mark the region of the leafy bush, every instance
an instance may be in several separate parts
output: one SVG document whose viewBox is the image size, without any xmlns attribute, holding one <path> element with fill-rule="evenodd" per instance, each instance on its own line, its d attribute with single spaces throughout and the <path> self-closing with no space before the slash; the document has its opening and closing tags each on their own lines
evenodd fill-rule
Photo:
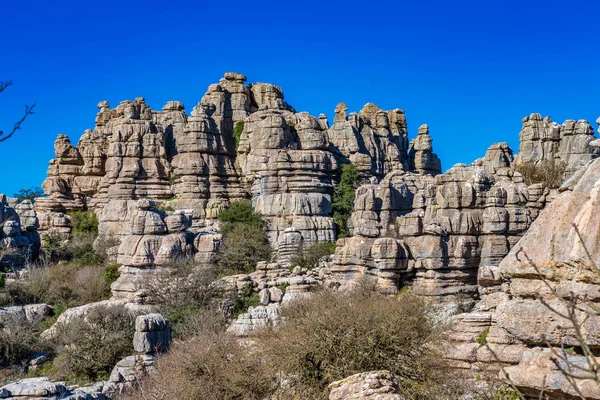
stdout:
<svg viewBox="0 0 600 400">
<path fill-rule="evenodd" d="M 335 243 L 331 242 L 319 242 L 305 248 L 304 243 L 301 243 L 297 254 L 290 259 L 292 266 L 300 266 L 301 268 L 314 269 L 322 259 L 332 254 L 335 250 Z"/>
<path fill-rule="evenodd" d="M 36 322 L 31 322 L 22 316 L 12 315 L 4 315 L 0 323 L 0 368 L 4 368 L 27 363 L 34 353 L 47 350 L 49 346 L 41 340 L 36 326 Z"/>
<path fill-rule="evenodd" d="M 6 279 L 4 275 L 5 274 L 0 273 L 0 289 L 3 289 L 5 286 Z"/>
<path fill-rule="evenodd" d="M 341 166 L 341 171 L 340 182 L 335 188 L 332 202 L 333 216 L 334 222 L 337 228 L 337 233 L 339 238 L 350 236 L 350 231 L 348 225 L 348 221 L 351 215 L 354 204 L 355 191 L 358 184 L 358 172 L 355 166 L 351 164 L 345 164 Z"/>
<path fill-rule="evenodd" d="M 85 319 L 77 318 L 59 328 L 60 330 L 57 336 L 57 347 L 59 354 L 53 363 L 49 373 L 54 378 L 73 382 L 82 383 L 107 379 L 114 365 L 123 358 L 133 353 L 134 316 L 123 309 L 118 307 L 97 307 L 89 312 Z"/>
<path fill-rule="evenodd" d="M 244 129 L 245 124 L 244 121 L 238 121 L 235 125 L 233 132 L 233 136 L 235 141 L 235 146 L 236 150 L 238 148 L 242 133 Z"/>
<path fill-rule="evenodd" d="M 121 266 L 121 264 L 114 262 L 109 264 L 104 268 L 104 269 L 103 273 L 106 284 L 110 286 L 110 285 L 118 279 L 120 275 L 119 270 Z"/>
<path fill-rule="evenodd" d="M 227 275 L 243 273 L 249 273 L 255 270 L 255 267 L 258 261 L 266 260 L 270 260 L 271 256 L 271 247 L 262 228 L 256 226 L 240 224 L 235 224 L 233 228 L 224 235 L 220 252 L 219 266 L 221 275 Z"/>
<path fill-rule="evenodd" d="M 564 173 L 567 165 L 562 161 L 553 159 L 554 160 L 543 160 L 537 163 L 533 162 L 526 162 L 515 167 L 515 170 L 522 174 L 525 184 L 530 185 L 540 183 L 545 187 L 552 189 L 558 188 L 562 183 L 564 179 Z"/>
<path fill-rule="evenodd" d="M 228 208 L 220 212 L 218 216 L 218 219 L 220 223 L 220 231 L 225 237 L 235 226 L 239 225 L 250 226 L 262 229 L 266 228 L 266 222 L 263 215 L 255 211 L 252 205 L 249 201 L 239 201 L 235 202 L 232 202 Z"/>
<path fill-rule="evenodd" d="M 258 293 L 253 291 L 250 287 L 245 287 L 240 293 L 236 293 L 232 300 L 232 305 L 229 311 L 229 313 L 233 319 L 236 319 L 239 315 L 247 312 L 250 306 L 255 307 L 260 305 L 260 299 Z"/>
<path fill-rule="evenodd" d="M 33 186 L 28 189 L 21 189 L 12 196 L 18 199 L 17 200 L 20 204 L 22 201 L 29 200 L 34 202 L 36 197 L 44 197 L 45 195 L 43 189 L 37 186 Z"/>
<path fill-rule="evenodd" d="M 68 214 L 71 220 L 72 233 L 74 237 L 80 236 L 92 234 L 92 235 L 97 236 L 98 234 L 98 220 L 96 214 L 92 211 L 73 211 Z"/>
<path fill-rule="evenodd" d="M 220 230 L 223 235 L 222 245 L 220 251 L 220 259 L 219 264 L 222 274 L 248 273 L 253 271 L 257 262 L 271 259 L 271 248 L 264 230 L 266 223 L 264 217 L 259 213 L 254 210 L 250 202 L 234 202 L 228 209 L 224 210 L 219 214 L 218 218 L 220 222 Z"/>
</svg>

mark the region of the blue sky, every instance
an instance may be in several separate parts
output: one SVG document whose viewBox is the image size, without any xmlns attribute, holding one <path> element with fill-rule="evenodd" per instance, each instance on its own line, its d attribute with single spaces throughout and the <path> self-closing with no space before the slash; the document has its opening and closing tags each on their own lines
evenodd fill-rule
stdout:
<svg viewBox="0 0 600 400">
<path fill-rule="evenodd" d="M 568 119 L 586 119 L 594 123 L 600 112 L 600 2 L 592 1 L 385 1 L 358 2 L 316 1 L 205 2 L 197 1 L 38 1 L 4 0 L 2 6 L 0 80 L 12 80 L 14 85 L 0 95 L 0 129 L 9 130 L 26 105 L 36 101 L 36 111 L 11 140 L 0 143 L 1 174 L 0 191 L 11 195 L 20 188 L 41 184 L 53 152 L 53 143 L 57 133 L 67 133 L 75 144 L 85 128 L 93 128 L 97 102 L 107 99 L 113 107 L 121 100 L 142 96 L 157 110 L 168 100 L 182 100 L 189 112 L 200 99 L 210 83 L 217 82 L 226 70 L 244 73 L 251 82 L 271 82 L 283 87 L 287 101 L 300 111 L 332 116 L 336 104 L 343 100 L 351 110 L 359 111 L 366 102 L 373 102 L 385 109 L 405 109 L 411 138 L 421 123 L 429 123 L 435 149 L 445 169 L 458 162 L 469 163 L 482 155 L 491 143 L 507 140 L 516 153 L 522 117 L 533 112 L 549 115 L 558 123 Z"/>
</svg>

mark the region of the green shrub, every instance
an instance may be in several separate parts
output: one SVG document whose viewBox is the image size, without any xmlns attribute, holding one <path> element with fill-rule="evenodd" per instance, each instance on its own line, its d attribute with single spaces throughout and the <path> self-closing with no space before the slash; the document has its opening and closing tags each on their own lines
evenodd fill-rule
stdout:
<svg viewBox="0 0 600 400">
<path fill-rule="evenodd" d="M 231 229 L 224 234 L 220 252 L 219 266 L 220 270 L 220 275 L 227 275 L 243 273 L 249 273 L 255 270 L 256 265 L 258 261 L 270 260 L 271 256 L 271 247 L 269 242 L 263 229 L 257 226 L 240 224 L 233 224 Z"/>
<path fill-rule="evenodd" d="M 485 345 L 486 343 L 487 345 L 487 335 L 489 334 L 490 328 L 488 325 L 478 336 L 477 335 L 476 341 L 480 346 L 480 347 Z"/>
<path fill-rule="evenodd" d="M 34 186 L 28 189 L 21 189 L 12 196 L 18 199 L 17 200 L 20 204 L 22 201 L 29 200 L 34 202 L 36 197 L 44 197 L 46 196 L 43 189 L 37 186 Z"/>
<path fill-rule="evenodd" d="M 52 378 L 78 383 L 84 383 L 107 379 L 114 365 L 123 358 L 133 353 L 134 317 L 125 310 L 118 307 L 97 307 L 89 312 L 85 319 L 79 318 L 73 320 L 67 324 L 59 327 L 56 346 L 59 353 L 50 370 L 50 374 Z"/>
<path fill-rule="evenodd" d="M 218 217 L 223 238 L 220 254 L 219 266 L 221 275 L 240 273 L 248 273 L 254 271 L 257 261 L 271 260 L 271 248 L 264 230 L 266 222 L 263 216 L 255 211 L 249 201 L 232 202 L 230 207 L 222 211 Z"/>
<path fill-rule="evenodd" d="M 3 289 L 5 286 L 6 279 L 4 275 L 5 274 L 0 273 L 0 289 Z"/>
<path fill-rule="evenodd" d="M 335 243 L 331 242 L 319 242 L 307 247 L 306 248 L 302 242 L 297 253 L 290 260 L 293 266 L 300 266 L 301 268 L 314 269 L 322 259 L 334 253 L 335 249 Z"/>
<path fill-rule="evenodd" d="M 92 235 L 97 236 L 98 234 L 98 221 L 97 217 L 95 213 L 91 211 L 74 211 L 68 213 L 71 220 L 72 233 L 74 237 L 80 236 L 92 234 Z"/>
<path fill-rule="evenodd" d="M 235 146 L 236 150 L 238 148 L 242 133 L 244 129 L 244 125 L 245 125 L 244 121 L 238 121 L 235 125 L 233 132 L 233 136 L 235 141 Z"/>
<path fill-rule="evenodd" d="M 229 311 L 230 316 L 235 320 L 239 315 L 247 312 L 250 306 L 255 307 L 260 305 L 260 299 L 258 293 L 253 291 L 250 287 L 245 287 L 242 291 L 234 296 L 232 300 L 232 305 Z"/>
<path fill-rule="evenodd" d="M 353 209 L 355 193 L 358 183 L 358 172 L 356 167 L 351 164 L 345 164 L 341 166 L 341 172 L 340 181 L 334 190 L 332 205 L 334 222 L 337 229 L 337 233 L 339 238 L 350 236 L 350 231 L 348 225 L 348 219 L 349 221 Z"/>
<path fill-rule="evenodd" d="M 250 201 L 238 201 L 236 202 L 232 202 L 230 206 L 219 213 L 218 218 L 220 225 L 220 231 L 225 237 L 236 225 L 240 225 L 256 227 L 262 229 L 266 228 L 266 222 L 263 215 L 255 211 Z"/>
<path fill-rule="evenodd" d="M 119 270 L 121 266 L 121 264 L 114 262 L 109 264 L 104 268 L 104 271 L 103 273 L 105 281 L 109 286 L 118 279 L 120 275 Z"/>
</svg>

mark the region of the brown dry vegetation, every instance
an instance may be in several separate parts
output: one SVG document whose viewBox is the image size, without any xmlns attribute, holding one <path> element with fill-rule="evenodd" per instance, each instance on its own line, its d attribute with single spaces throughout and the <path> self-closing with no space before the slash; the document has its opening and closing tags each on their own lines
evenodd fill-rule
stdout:
<svg viewBox="0 0 600 400">
<path fill-rule="evenodd" d="M 139 390 L 123 397 L 130 400 L 179 398 L 184 399 L 326 399 L 328 395 L 328 384 L 356 373 L 382 369 L 391 370 L 396 375 L 402 396 L 413 399 L 432 399 L 453 398 L 452 375 L 432 348 L 438 333 L 428 315 L 431 309 L 426 301 L 406 291 L 395 297 L 386 297 L 367 290 L 358 290 L 351 293 L 320 292 L 305 300 L 300 300 L 282 309 L 284 324 L 261 331 L 247 340 L 240 340 L 223 333 L 223 324 L 205 316 L 200 319 L 195 336 L 175 343 L 170 352 L 158 360 L 157 373 L 144 378 Z"/>
<path fill-rule="evenodd" d="M 562 183 L 564 179 L 564 174 L 566 167 L 565 162 L 558 160 L 544 160 L 537 163 L 530 162 L 521 164 L 515 167 L 515 171 L 519 172 L 523 177 L 525 184 L 530 185 L 540 183 L 545 187 L 552 189 L 558 188 Z"/>
</svg>

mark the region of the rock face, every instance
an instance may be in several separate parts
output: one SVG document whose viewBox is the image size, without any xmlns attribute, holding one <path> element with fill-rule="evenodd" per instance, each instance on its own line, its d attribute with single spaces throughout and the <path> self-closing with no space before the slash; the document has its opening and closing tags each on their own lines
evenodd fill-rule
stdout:
<svg viewBox="0 0 600 400">
<path fill-rule="evenodd" d="M 329 276 L 330 281 L 346 283 L 364 275 L 375 276 L 383 290 L 394 292 L 400 285 L 411 284 L 419 293 L 438 296 L 456 295 L 462 293 L 474 297 L 477 293 L 477 271 L 483 265 L 497 265 L 531 224 L 532 216 L 528 204 L 536 208 L 541 196 L 535 191 L 529 192 L 520 175 L 511 170 L 512 155 L 506 143 L 492 145 L 485 156 L 469 166 L 459 164 L 438 176 L 422 175 L 396 170 L 387 175 L 377 184 L 363 184 L 356 192 L 352 222 L 354 237 L 339 239 Z"/>
<path fill-rule="evenodd" d="M 436 174 L 441 171 L 439 160 L 433 153 L 427 129 L 420 129 L 418 137 L 409 146 L 406 119 L 402 110 L 383 111 L 370 102 L 358 113 L 348 114 L 344 104 L 337 105 L 334 124 L 330 128 L 326 116 L 315 117 L 303 112 L 299 113 L 285 101 L 282 89 L 266 82 L 246 86 L 246 77 L 236 73 L 228 73 L 216 84 L 212 84 L 188 117 L 181 102 L 168 101 L 161 111 L 152 110 L 142 98 L 122 102 L 114 109 L 106 101 L 100 102 L 94 130 L 86 130 L 75 147 L 66 135 L 59 135 L 55 143 L 55 159 L 51 161 L 43 187 L 48 197 L 38 199 L 36 205 L 44 234 L 68 235 L 70 223 L 66 211 L 92 209 L 99 215 L 101 234 L 121 235 L 135 209 L 135 201 L 144 198 L 163 203 L 165 207 L 189 211 L 193 230 L 213 225 L 220 210 L 233 201 L 252 198 L 255 209 L 267 216 L 268 235 L 273 245 L 286 252 L 292 239 L 310 243 L 335 240 L 331 203 L 340 162 L 352 162 L 357 166 L 364 180 L 379 179 L 394 170 L 412 170 L 421 174 Z"/>
<path fill-rule="evenodd" d="M 358 400 L 362 399 L 381 400 L 400 400 L 404 399 L 397 393 L 397 385 L 394 381 L 393 373 L 387 371 L 375 371 L 371 372 L 356 374 L 342 380 L 334 382 L 329 385 L 331 391 L 329 396 L 329 400 Z"/>
<path fill-rule="evenodd" d="M 540 114 L 533 114 L 523 118 L 523 127 L 519 135 L 520 141 L 519 153 L 515 161 L 518 165 L 530 162 L 538 163 L 542 161 L 555 161 L 565 163 L 565 176 L 569 177 L 590 160 L 600 155 L 600 148 L 589 144 L 595 139 L 593 128 L 587 120 L 566 120 L 561 126 L 548 117 L 543 118 Z"/>
<path fill-rule="evenodd" d="M 451 347 L 462 350 L 454 352 L 449 356 L 468 368 L 499 370 L 528 395 L 535 396 L 542 391 L 553 399 L 577 397 L 577 392 L 556 365 L 566 368 L 568 364 L 588 367 L 588 361 L 579 351 L 583 341 L 593 348 L 600 346 L 600 318 L 596 311 L 600 302 L 598 264 L 600 260 L 598 207 L 600 178 L 600 160 L 594 160 L 579 176 L 576 183 L 571 182 L 539 216 L 527 232 L 497 267 L 480 268 L 479 276 L 482 298 L 472 313 L 459 315 Z M 585 398 L 600 399 L 600 387 L 592 380 L 575 380 Z M 574 299 L 579 306 L 574 316 L 580 325 L 580 335 L 576 334 L 573 323 L 550 309 L 550 307 L 565 315 L 569 299 Z M 556 354 L 562 354 L 565 360 L 558 360 Z M 575 349 L 565 351 L 560 348 Z"/>
<path fill-rule="evenodd" d="M 27 200 L 19 204 L 15 204 L 14 208 L 9 205 L 9 200 L 2 193 L 0 196 L 0 269 L 9 268 L 23 267 L 27 262 L 37 258 L 40 250 L 40 237 L 37 231 L 39 227 L 39 222 L 31 201 Z"/>
</svg>

